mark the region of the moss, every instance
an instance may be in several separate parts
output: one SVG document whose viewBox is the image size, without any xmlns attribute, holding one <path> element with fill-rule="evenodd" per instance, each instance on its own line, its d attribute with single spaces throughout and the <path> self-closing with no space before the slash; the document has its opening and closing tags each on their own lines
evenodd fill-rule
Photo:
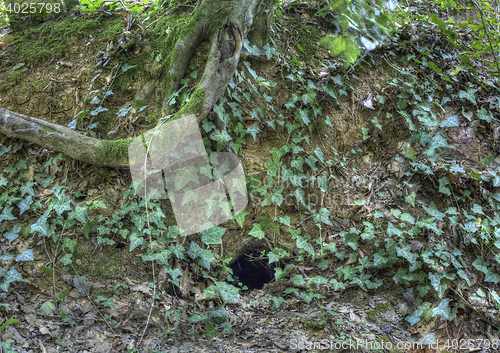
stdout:
<svg viewBox="0 0 500 353">
<path fill-rule="evenodd" d="M 16 88 L 17 93 L 23 94 L 28 92 L 29 90 L 26 83 L 22 82 L 24 83 L 19 84 Z"/>
<path fill-rule="evenodd" d="M 128 150 L 129 146 L 134 139 L 128 139 L 108 140 L 103 141 L 104 146 L 103 151 L 103 158 L 110 160 L 111 159 L 124 159 L 128 158 Z"/>
<path fill-rule="evenodd" d="M 23 74 L 23 72 L 19 70 L 15 70 L 17 71 L 13 71 L 8 74 L 8 79 L 12 81 L 13 83 L 17 83 L 21 78 Z"/>
<path fill-rule="evenodd" d="M 384 303 L 380 302 L 376 302 L 375 304 L 375 308 L 371 310 L 370 309 L 367 313 L 370 319 L 376 321 L 378 317 L 388 311 L 390 307 L 388 302 Z"/>
<path fill-rule="evenodd" d="M 43 78 L 41 77 L 37 77 L 32 81 L 31 85 L 35 90 L 40 91 L 44 89 L 47 85 L 47 81 Z"/>
<path fill-rule="evenodd" d="M 319 322 L 309 319 L 304 319 L 304 322 L 305 326 L 313 330 L 323 330 L 325 326 L 325 322 L 327 321 L 322 320 Z"/>
<path fill-rule="evenodd" d="M 0 84 L 0 92 L 6 92 L 11 90 L 12 88 L 12 86 L 11 85 L 7 83 L 2 83 L 4 84 Z"/>
<path fill-rule="evenodd" d="M 318 42 L 321 36 L 321 30 L 315 27 L 311 26 L 307 26 L 302 25 L 298 17 L 296 17 L 289 21 L 289 25 L 297 34 L 298 39 L 298 43 L 302 49 L 301 51 L 297 46 L 297 50 L 300 56 L 305 56 L 305 60 L 310 60 L 314 55 L 318 49 Z"/>
<path fill-rule="evenodd" d="M 97 40 L 108 40 L 113 34 L 120 33 L 122 25 L 120 21 L 122 17 L 118 16 L 103 17 L 102 13 L 94 13 L 90 19 L 87 15 L 79 17 L 75 15 L 69 16 L 61 20 L 49 20 L 42 24 L 34 24 L 29 22 L 23 25 L 12 34 L 12 38 L 18 62 L 28 62 L 35 63 L 44 59 L 55 57 L 61 57 L 72 48 L 75 40 L 92 34 Z"/>
<path fill-rule="evenodd" d="M 204 109 L 203 105 L 206 97 L 205 90 L 204 88 L 197 87 L 191 96 L 188 102 L 182 106 L 182 108 L 177 112 L 176 117 L 180 117 L 186 115 L 193 114 L 197 116 L 201 114 Z"/>
<path fill-rule="evenodd" d="M 150 75 L 145 68 L 147 63 L 150 58 L 149 53 L 143 52 L 139 57 L 133 58 L 127 61 L 126 64 L 136 67 L 131 68 L 123 73 L 117 77 L 116 82 L 116 86 L 123 92 L 128 92 L 131 88 L 130 82 L 136 79 L 138 75 L 137 80 L 141 79 L 146 81 L 150 79 Z"/>
<path fill-rule="evenodd" d="M 132 102 L 132 107 L 137 110 L 138 110 L 143 107 L 149 104 L 146 101 L 139 99 Z"/>
</svg>

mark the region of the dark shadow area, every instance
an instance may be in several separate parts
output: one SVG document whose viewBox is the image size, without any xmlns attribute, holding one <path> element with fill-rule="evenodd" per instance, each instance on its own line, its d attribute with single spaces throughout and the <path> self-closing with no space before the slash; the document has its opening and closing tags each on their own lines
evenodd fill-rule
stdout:
<svg viewBox="0 0 500 353">
<path fill-rule="evenodd" d="M 254 250 L 249 252 L 245 252 L 233 261 L 229 266 L 233 271 L 234 284 L 242 283 L 240 285 L 248 287 L 247 291 L 251 291 L 254 289 L 261 289 L 267 283 L 271 282 L 274 278 L 274 271 L 273 267 L 269 265 L 265 259 L 259 259 L 260 253 L 259 251 Z"/>
</svg>

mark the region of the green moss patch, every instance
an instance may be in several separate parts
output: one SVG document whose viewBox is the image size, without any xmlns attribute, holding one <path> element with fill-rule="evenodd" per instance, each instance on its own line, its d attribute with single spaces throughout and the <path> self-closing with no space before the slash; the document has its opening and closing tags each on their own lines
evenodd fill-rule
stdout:
<svg viewBox="0 0 500 353">
<path fill-rule="evenodd" d="M 89 16 L 80 16 L 72 15 L 60 20 L 52 20 L 39 24 L 28 23 L 15 31 L 12 35 L 12 41 L 14 45 L 14 53 L 17 62 L 25 62 L 34 63 L 54 57 L 59 58 L 69 53 L 74 48 L 79 48 L 73 42 L 91 34 L 95 40 L 108 40 L 118 33 L 122 31 L 122 19 L 118 16 L 107 16 L 94 14 Z"/>
</svg>

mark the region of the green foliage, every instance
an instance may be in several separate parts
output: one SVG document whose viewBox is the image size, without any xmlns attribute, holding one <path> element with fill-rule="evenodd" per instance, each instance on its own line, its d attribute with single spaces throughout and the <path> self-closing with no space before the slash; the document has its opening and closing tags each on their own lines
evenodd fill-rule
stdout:
<svg viewBox="0 0 500 353">
<path fill-rule="evenodd" d="M 391 30 L 390 22 L 392 18 L 391 12 L 396 6 L 396 2 L 392 1 L 379 1 L 371 2 L 363 0 L 334 0 L 328 2 L 328 5 L 324 7 L 316 13 L 316 16 L 323 18 L 328 18 L 331 14 L 334 19 L 331 25 L 334 29 L 334 33 L 320 39 L 320 43 L 329 53 L 333 57 L 341 56 L 344 63 L 344 68 L 347 68 L 357 60 L 361 54 L 360 46 L 366 51 L 371 51 L 384 43 Z"/>
</svg>

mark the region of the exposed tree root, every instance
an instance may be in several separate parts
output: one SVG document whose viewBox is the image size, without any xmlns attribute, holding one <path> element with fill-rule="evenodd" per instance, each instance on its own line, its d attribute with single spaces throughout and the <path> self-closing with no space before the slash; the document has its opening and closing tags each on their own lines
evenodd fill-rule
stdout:
<svg viewBox="0 0 500 353">
<path fill-rule="evenodd" d="M 43 120 L 17 113 L 4 109 L 0 109 L 0 133 L 14 138 L 32 142 L 41 146 L 61 152 L 70 157 L 83 162 L 96 165 L 114 167 L 128 167 L 128 146 L 133 139 L 118 140 L 112 141 L 95 139 L 86 136 L 60 125 L 49 123 Z"/>
</svg>

